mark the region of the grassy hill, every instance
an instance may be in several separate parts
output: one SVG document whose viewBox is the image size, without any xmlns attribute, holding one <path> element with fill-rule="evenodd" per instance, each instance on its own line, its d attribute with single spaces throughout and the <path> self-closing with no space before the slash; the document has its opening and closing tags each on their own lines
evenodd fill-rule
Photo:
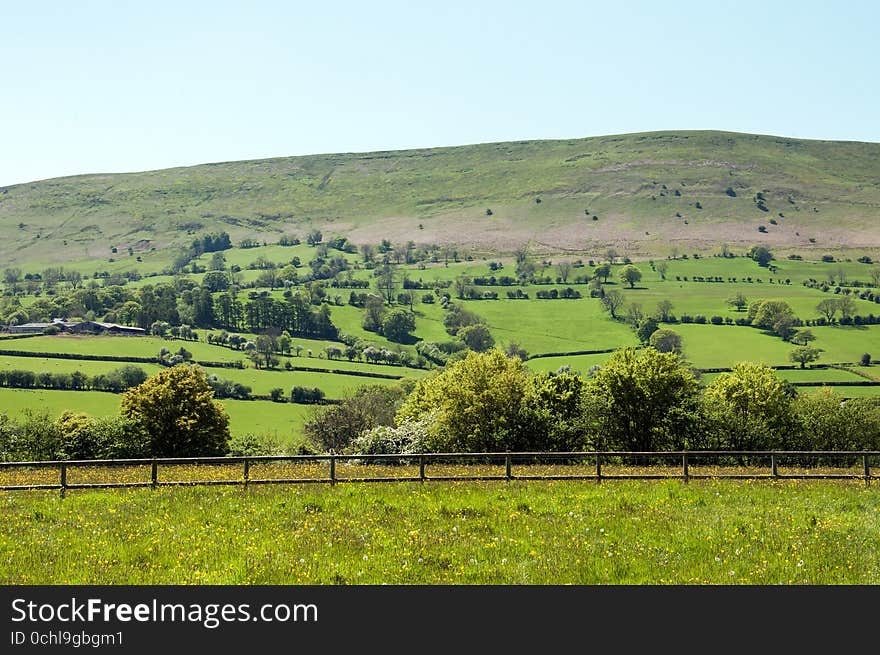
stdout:
<svg viewBox="0 0 880 655">
<path fill-rule="evenodd" d="M 234 239 L 249 237 L 273 242 L 282 234 L 302 235 L 313 226 L 329 236 L 340 233 L 359 243 L 389 238 L 394 242 L 448 243 L 490 252 L 510 250 L 529 241 L 535 251 L 600 252 L 611 245 L 634 257 L 725 242 L 736 246 L 761 242 L 777 247 L 814 248 L 823 252 L 845 247 L 880 249 L 880 144 L 805 140 L 710 131 L 661 132 L 567 140 L 516 142 L 390 152 L 334 154 L 212 164 L 139 173 L 73 176 L 0 188 L 0 261 L 13 264 L 108 258 L 111 246 L 143 252 L 188 243 L 196 233 L 226 229 Z M 763 194 L 763 209 L 756 201 Z"/>
</svg>

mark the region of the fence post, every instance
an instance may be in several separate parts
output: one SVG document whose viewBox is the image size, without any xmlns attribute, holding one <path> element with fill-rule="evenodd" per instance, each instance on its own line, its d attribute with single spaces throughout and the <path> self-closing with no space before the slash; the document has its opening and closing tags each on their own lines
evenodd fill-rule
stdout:
<svg viewBox="0 0 880 655">
<path fill-rule="evenodd" d="M 505 457 L 506 475 L 506 480 L 509 482 L 512 478 L 512 461 L 511 454 L 508 450 Z"/>
<path fill-rule="evenodd" d="M 423 483 L 425 482 L 425 460 L 424 455 L 419 454 L 419 474 L 420 482 Z"/>
<path fill-rule="evenodd" d="M 250 462 L 248 458 L 245 457 L 243 467 L 244 465 L 243 476 L 243 483 L 246 490 L 249 483 L 249 476 Z"/>
<path fill-rule="evenodd" d="M 597 483 L 601 482 L 602 475 L 601 472 L 601 456 L 597 454 L 596 457 L 596 479 Z"/>
<path fill-rule="evenodd" d="M 869 460 L 868 455 L 863 455 L 863 463 L 864 475 L 866 486 L 869 486 L 871 477 L 870 470 Z"/>
<path fill-rule="evenodd" d="M 67 467 L 66 463 L 62 463 L 60 469 L 60 494 L 62 498 L 64 497 L 66 492 L 67 486 Z"/>
<path fill-rule="evenodd" d="M 771 462 L 772 476 L 774 479 L 778 478 L 778 472 L 776 455 L 774 452 L 771 456 Z"/>
<path fill-rule="evenodd" d="M 153 458 L 151 465 L 151 488 L 153 489 L 157 488 L 158 484 L 158 464 L 157 459 Z"/>
<path fill-rule="evenodd" d="M 689 467 L 688 454 L 685 450 L 682 455 L 682 476 L 685 483 L 689 483 Z"/>
<path fill-rule="evenodd" d="M 336 463 L 335 454 L 331 449 L 330 454 L 330 479 L 331 485 L 336 485 Z"/>
</svg>

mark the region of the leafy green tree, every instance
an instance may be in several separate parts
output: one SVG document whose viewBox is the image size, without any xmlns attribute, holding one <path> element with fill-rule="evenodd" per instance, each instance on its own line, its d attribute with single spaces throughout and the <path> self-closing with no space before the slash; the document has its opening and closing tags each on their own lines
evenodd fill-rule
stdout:
<svg viewBox="0 0 880 655">
<path fill-rule="evenodd" d="M 793 406 L 800 436 L 797 448 L 807 450 L 880 450 L 880 408 L 874 399 L 853 399 L 844 401 L 842 397 L 831 389 L 823 387 L 814 393 L 798 396 Z"/>
<path fill-rule="evenodd" d="M 650 317 L 642 320 L 637 329 L 637 336 L 642 344 L 648 344 L 652 334 L 658 330 L 659 326 L 657 319 Z"/>
<path fill-rule="evenodd" d="M 468 325 L 458 330 L 457 336 L 465 343 L 470 350 L 478 352 L 483 352 L 487 351 L 493 347 L 495 343 L 494 339 L 489 331 L 488 326 L 482 323 L 476 323 L 478 324 Z"/>
<path fill-rule="evenodd" d="M 793 362 L 800 363 L 800 368 L 804 369 L 808 363 L 811 363 L 819 359 L 821 353 L 821 349 L 809 346 L 802 346 L 795 349 L 789 353 L 789 359 Z"/>
<path fill-rule="evenodd" d="M 654 331 L 649 338 L 649 345 L 660 352 L 667 353 L 674 353 L 680 355 L 682 351 L 682 340 L 681 335 L 669 329 L 663 328 Z"/>
<path fill-rule="evenodd" d="M 464 359 L 453 363 L 437 375 L 420 380 L 404 402 L 397 415 L 398 424 L 407 419 L 418 421 L 429 413 L 435 412 L 433 426 L 425 444 L 427 450 L 442 452 L 471 451 L 480 452 L 504 450 L 521 441 L 523 427 L 522 410 L 530 388 L 528 371 L 519 358 L 510 358 L 496 348 L 484 353 L 470 352 Z"/>
<path fill-rule="evenodd" d="M 674 353 L 662 353 L 650 347 L 640 352 L 630 347 L 616 351 L 587 383 L 587 393 L 597 420 L 596 446 L 645 451 L 693 446 L 699 432 L 698 384 L 691 370 L 682 364 Z"/>
<path fill-rule="evenodd" d="M 416 327 L 414 314 L 410 311 L 400 308 L 396 308 L 388 312 L 384 317 L 382 324 L 382 334 L 391 341 L 399 343 L 403 343 L 410 339 L 412 333 Z"/>
<path fill-rule="evenodd" d="M 220 270 L 212 270 L 204 274 L 202 281 L 202 287 L 211 292 L 218 292 L 227 290 L 229 287 L 229 279 L 227 274 Z M 221 252 L 214 254 L 222 256 Z"/>
<path fill-rule="evenodd" d="M 826 298 L 819 302 L 816 307 L 817 311 L 823 316 L 825 317 L 828 322 L 833 322 L 838 309 L 837 299 L 833 298 Z"/>
<path fill-rule="evenodd" d="M 802 329 L 794 333 L 790 339 L 791 342 L 797 345 L 805 346 L 816 340 L 816 338 L 812 331 L 808 329 Z"/>
<path fill-rule="evenodd" d="M 363 329 L 370 331 L 377 331 L 381 328 L 385 313 L 385 302 L 382 297 L 373 294 L 369 294 L 365 302 L 365 307 L 364 316 L 362 324 Z"/>
<path fill-rule="evenodd" d="M 624 296 L 618 289 L 613 289 L 605 293 L 601 300 L 604 306 L 609 312 L 613 320 L 617 318 L 617 313 L 624 304 L 625 300 Z"/>
<path fill-rule="evenodd" d="M 751 248 L 748 253 L 748 257 L 757 262 L 760 267 L 767 267 L 774 257 L 769 249 L 763 246 L 756 245 Z"/>
<path fill-rule="evenodd" d="M 175 366 L 157 373 L 138 386 L 124 392 L 121 401 L 121 414 L 126 418 L 138 422 L 149 437 L 149 451 L 152 456 L 163 457 L 212 456 L 225 454 L 228 450 L 229 432 L 229 418 L 222 406 L 213 399 L 213 391 L 206 378 L 204 370 L 196 366 Z"/>
<path fill-rule="evenodd" d="M 764 299 L 751 304 L 749 308 L 749 317 L 752 318 L 752 324 L 759 328 L 776 332 L 777 330 L 777 324 L 784 325 L 779 321 L 787 321 L 783 324 L 790 328 L 796 320 L 794 312 L 790 305 L 785 300 L 775 299 Z"/>
<path fill-rule="evenodd" d="M 660 275 L 662 280 L 666 280 L 666 274 L 668 270 L 668 262 L 662 260 L 655 263 L 655 268 L 656 272 Z"/>
<path fill-rule="evenodd" d="M 277 338 L 266 334 L 262 334 L 256 336 L 255 343 L 256 351 L 261 357 L 264 363 L 267 368 L 271 367 L 273 358 L 278 346 L 277 342 Z"/>
<path fill-rule="evenodd" d="M 634 288 L 635 283 L 641 280 L 642 274 L 640 270 L 635 266 L 630 264 L 625 266 L 620 270 L 619 275 L 622 282 L 629 284 L 630 288 Z"/>
<path fill-rule="evenodd" d="M 316 408 L 310 417 L 305 421 L 304 430 L 307 442 L 316 449 L 323 452 L 329 451 L 342 452 L 348 449 L 353 440 L 366 431 L 379 426 L 390 426 L 394 424 L 396 413 L 405 395 L 404 387 L 396 385 L 387 386 L 369 385 L 361 387 L 352 395 L 339 403 Z"/>
<path fill-rule="evenodd" d="M 656 315 L 659 321 L 664 322 L 673 322 L 675 318 L 672 313 L 673 305 L 671 301 L 667 299 L 665 299 L 658 302 L 657 305 Z"/>
<path fill-rule="evenodd" d="M 707 386 L 704 396 L 708 408 L 714 420 L 713 424 L 718 446 L 735 450 L 751 450 L 785 447 L 791 430 L 792 412 L 791 406 L 792 394 L 788 385 L 768 366 L 749 362 L 741 362 L 734 365 L 731 372 L 722 373 Z"/>
<path fill-rule="evenodd" d="M 601 277 L 606 284 L 611 272 L 611 265 L 607 263 L 602 263 L 595 267 L 594 273 L 597 278 Z"/>
<path fill-rule="evenodd" d="M 588 444 L 590 429 L 590 413 L 586 406 L 585 389 L 585 381 L 580 376 L 569 371 L 552 374 L 545 372 L 530 377 L 530 384 L 522 409 L 523 417 L 520 423 L 526 428 L 516 441 L 510 444 L 511 449 L 523 450 L 576 451 L 584 449 Z"/>
<path fill-rule="evenodd" d="M 735 307 L 738 311 L 742 311 L 748 306 L 748 302 L 746 296 L 741 292 L 737 292 L 729 297 L 727 300 L 727 304 Z"/>
</svg>

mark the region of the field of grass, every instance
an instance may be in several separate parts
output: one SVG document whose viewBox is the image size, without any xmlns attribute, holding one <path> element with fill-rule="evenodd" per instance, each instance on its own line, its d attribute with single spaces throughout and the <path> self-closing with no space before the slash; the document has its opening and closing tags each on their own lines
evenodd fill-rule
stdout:
<svg viewBox="0 0 880 655">
<path fill-rule="evenodd" d="M 120 395 L 104 392 L 16 389 L 0 388 L 0 411 L 15 417 L 21 416 L 26 410 L 39 412 L 46 411 L 52 416 L 58 416 L 65 411 L 80 411 L 98 417 L 116 415 L 119 410 Z M 302 426 L 309 412 L 313 410 L 313 406 L 289 403 L 275 403 L 267 401 L 226 400 L 220 401 L 230 418 L 230 432 L 234 435 L 247 433 L 272 434 L 290 443 L 299 443 L 302 439 Z"/>
<path fill-rule="evenodd" d="M 127 364 L 123 362 L 95 361 L 47 358 L 41 357 L 17 357 L 0 355 L 0 369 L 9 369 L 26 370 L 35 372 L 68 373 L 80 371 L 90 376 L 105 374 Z M 157 364 L 143 364 L 139 363 L 133 365 L 142 369 L 149 375 L 155 374 L 164 367 Z M 216 369 L 210 369 L 212 373 Z"/>
<path fill-rule="evenodd" d="M 514 341 L 531 353 L 561 352 L 602 349 L 635 345 L 637 341 L 633 332 L 623 324 L 606 319 L 598 299 L 583 298 L 578 300 L 520 300 L 472 301 L 463 303 L 465 308 L 486 319 L 497 342 L 504 344 Z"/>
<path fill-rule="evenodd" d="M 620 481 L 599 485 L 581 482 L 446 483 L 322 486 L 227 488 L 188 488 L 117 491 L 72 491 L 62 500 L 52 492 L 7 492 L 0 495 L 0 519 L 7 528 L 0 534 L 0 580 L 4 584 L 736 584 L 880 584 L 880 489 L 848 482 L 656 482 Z"/>
</svg>

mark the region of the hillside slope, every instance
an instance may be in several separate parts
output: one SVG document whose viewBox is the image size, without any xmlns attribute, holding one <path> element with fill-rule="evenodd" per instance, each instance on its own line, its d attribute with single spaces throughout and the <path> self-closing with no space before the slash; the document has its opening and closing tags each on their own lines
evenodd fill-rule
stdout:
<svg viewBox="0 0 880 655">
<path fill-rule="evenodd" d="M 247 236 L 274 242 L 281 234 L 303 234 L 312 226 L 328 235 L 343 234 L 357 242 L 388 240 L 454 244 L 486 250 L 510 250 L 527 241 L 536 249 L 584 251 L 613 245 L 631 254 L 660 252 L 673 246 L 695 247 L 724 241 L 732 245 L 765 242 L 771 245 L 828 249 L 841 246 L 880 248 L 880 144 L 805 140 L 721 132 L 701 131 L 649 133 L 567 140 L 516 142 L 390 152 L 321 155 L 211 164 L 139 173 L 73 176 L 0 188 L 0 262 L 55 261 L 107 256 L 111 246 L 139 251 L 188 243 L 196 232 L 227 230 L 235 239 Z"/>
</svg>

